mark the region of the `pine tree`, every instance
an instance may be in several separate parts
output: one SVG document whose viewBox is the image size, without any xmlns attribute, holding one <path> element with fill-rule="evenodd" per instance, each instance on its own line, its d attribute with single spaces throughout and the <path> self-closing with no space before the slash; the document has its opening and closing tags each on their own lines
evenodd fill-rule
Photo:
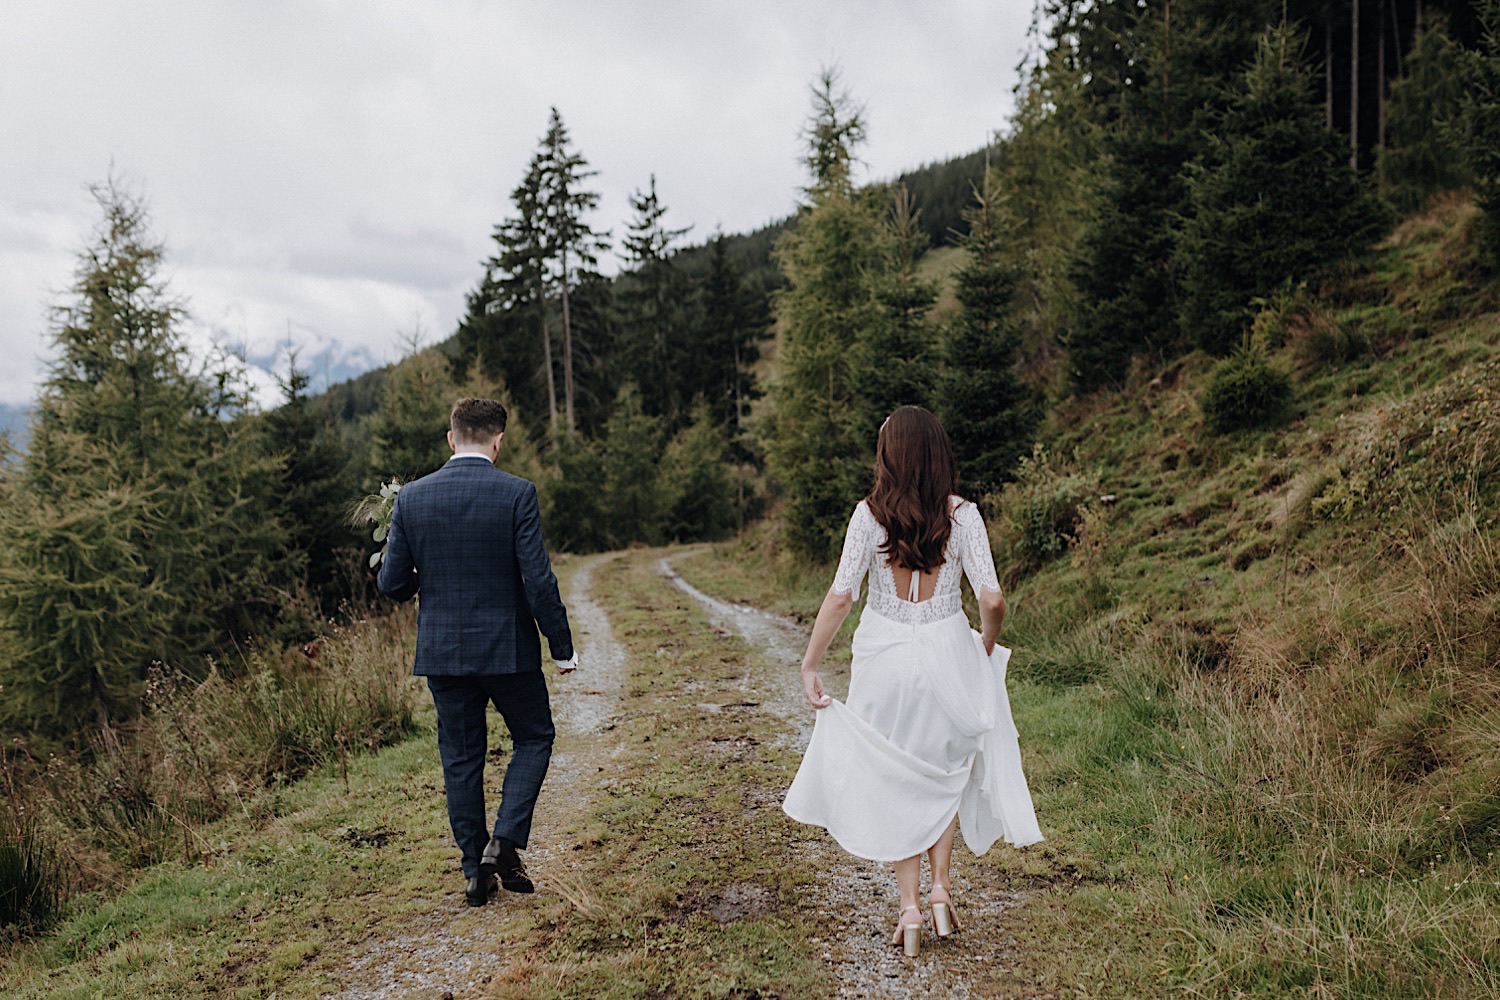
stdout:
<svg viewBox="0 0 1500 1000">
<path fill-rule="evenodd" d="M 727 471 L 727 444 L 723 427 L 705 401 L 700 398 L 692 408 L 691 419 L 668 443 L 661 462 L 661 491 L 665 499 L 664 535 L 667 539 L 682 542 L 719 540 L 730 534 L 736 521 L 734 489 Z"/>
<path fill-rule="evenodd" d="M 1407 76 L 1392 82 L 1387 117 L 1389 145 L 1380 151 L 1379 172 L 1383 194 L 1400 212 L 1416 212 L 1434 193 L 1466 187 L 1472 180 L 1460 144 L 1454 141 L 1452 124 L 1458 119 L 1467 89 L 1463 49 L 1448 36 L 1442 17 L 1434 13 L 1420 29 L 1406 62 Z"/>
<path fill-rule="evenodd" d="M 1094 97 L 1095 114 L 1103 126 L 1099 159 L 1108 166 L 1092 220 L 1080 237 L 1078 260 L 1070 275 L 1081 299 L 1065 344 L 1073 384 L 1084 390 L 1122 384 L 1133 356 L 1160 360 L 1181 349 L 1177 229 L 1192 212 L 1185 170 L 1201 153 L 1205 138 L 1200 116 L 1223 105 L 1227 85 L 1254 53 L 1255 39 L 1265 21 L 1268 0 L 1175 0 L 1166 4 L 1137 4 L 1122 0 L 1100 1 L 1083 18 L 1077 53 L 1081 83 Z"/>
<path fill-rule="evenodd" d="M 1001 204 L 1006 236 L 1005 255 L 1020 272 L 1014 314 L 1021 325 L 1020 372 L 1030 382 L 1043 387 L 1066 371 L 1058 352 L 1069 330 L 1076 326 L 1079 296 L 1072 269 L 1089 214 L 1098 199 L 1099 129 L 1087 112 L 1084 87 L 1068 51 L 1057 46 L 1024 75 L 1016 90 L 1017 106 L 1008 135 L 994 152 L 995 189 L 1004 195 Z M 1122 366 L 1106 362 L 1102 367 L 1112 371 Z"/>
<path fill-rule="evenodd" d="M 554 283 L 560 306 L 564 411 L 566 430 L 571 434 L 577 431 L 575 367 L 575 327 L 571 299 L 574 289 L 597 276 L 598 255 L 608 250 L 608 232 L 593 232 L 583 216 L 598 206 L 599 193 L 583 189 L 583 183 L 598 172 L 587 169 L 587 160 L 570 146 L 570 138 L 557 109 L 553 107 L 547 132 L 542 141 L 539 202 Z"/>
<path fill-rule="evenodd" d="M 754 321 L 747 291 L 741 271 L 729 258 L 724 237 L 718 234 L 710 243 L 709 272 L 701 287 L 702 302 L 698 352 L 705 367 L 701 382 L 704 399 L 731 443 L 740 441 L 748 407 L 761 393 L 752 367 L 760 356 L 759 342 L 764 329 Z"/>
<path fill-rule="evenodd" d="M 1158 357 L 1171 353 L 1177 347 L 1177 282 L 1173 267 L 1174 223 L 1187 199 L 1182 171 L 1188 148 L 1181 140 L 1163 139 L 1157 131 L 1119 123 L 1105 140 L 1109 157 L 1119 168 L 1108 173 L 1097 215 L 1080 240 L 1080 259 L 1070 276 L 1080 293 L 1075 325 L 1064 342 L 1073 384 L 1084 390 L 1123 385 L 1132 356 L 1141 355 Z"/>
<path fill-rule="evenodd" d="M 378 477 L 383 481 L 394 477 L 406 481 L 425 475 L 442 466 L 451 453 L 446 440 L 452 404 L 457 397 L 448 362 L 437 348 L 419 349 L 414 337 L 405 356 L 388 372 L 381 407 L 372 417 L 373 465 Z"/>
<path fill-rule="evenodd" d="M 582 435 L 571 435 L 560 429 L 552 434 L 548 457 L 551 467 L 546 479 L 548 486 L 541 496 L 543 520 L 548 544 L 558 550 L 572 552 L 599 552 L 610 544 L 611 532 L 615 530 L 614 519 L 608 515 L 601 481 L 602 449 L 598 443 Z"/>
<path fill-rule="evenodd" d="M 813 184 L 808 190 L 811 204 L 800 213 L 797 224 L 778 241 L 775 256 L 788 284 L 776 299 L 776 312 L 783 331 L 773 433 L 767 445 L 771 468 L 787 497 L 785 513 L 791 542 L 802 554 L 824 561 L 836 557 L 851 507 L 868 488 L 873 442 L 866 433 L 868 418 L 853 355 L 862 331 L 883 319 L 877 289 L 885 260 L 884 233 L 875 196 L 855 192 L 851 173 L 855 150 L 864 137 L 863 114 L 837 86 L 837 75 L 826 70 L 813 90 L 813 113 L 805 133 Z"/>
<path fill-rule="evenodd" d="M 1376 203 L 1347 165 L 1347 147 L 1324 125 L 1322 108 L 1313 96 L 1306 73 L 1295 61 L 1301 42 L 1284 26 L 1264 36 L 1230 106 L 1211 133 L 1209 152 L 1193 172 L 1191 183 L 1192 216 L 1185 225 L 1178 250 L 1184 284 L 1183 330 L 1208 352 L 1224 356 L 1240 343 L 1252 298 L 1268 296 L 1287 282 L 1307 279 L 1361 247 L 1374 237 L 1383 220 Z"/>
<path fill-rule="evenodd" d="M 963 242 L 968 257 L 956 276 L 956 294 L 962 310 L 950 325 L 944 343 L 944 371 L 940 411 L 953 444 L 961 476 L 977 493 L 991 490 L 1010 478 L 1014 462 L 1029 449 L 1033 420 L 1027 394 L 1014 371 L 1020 340 L 1018 325 L 1013 318 L 1014 296 L 1021 272 L 1007 259 L 1002 204 L 991 172 L 975 194 L 975 204 L 968 213 L 969 231 Z"/>
<path fill-rule="evenodd" d="M 308 397 L 309 375 L 298 367 L 296 351 L 288 351 L 285 374 L 277 377 L 283 396 L 282 404 L 265 415 L 264 422 L 267 448 L 282 461 L 280 488 L 277 492 L 280 519 L 288 534 L 288 550 L 302 565 L 302 578 L 325 612 L 333 612 L 339 601 L 352 595 L 344 571 L 344 553 L 353 548 L 356 539 L 346 524 L 348 500 L 358 490 L 349 470 L 350 455 L 329 420 L 315 413 Z"/>
<path fill-rule="evenodd" d="M 921 213 L 903 184 L 892 188 L 884 222 L 886 239 L 881 243 L 886 256 L 875 293 L 882 309 L 880 320 L 861 330 L 857 358 L 860 369 L 857 377 L 865 403 L 867 432 L 872 438 L 887 415 L 899 406 L 911 404 L 932 407 L 938 372 L 934 331 L 926 321 L 937 297 L 936 284 L 919 276 L 918 266 L 930 243 L 921 221 Z"/>
<path fill-rule="evenodd" d="M 611 547 L 623 547 L 635 542 L 660 544 L 664 512 L 658 478 L 663 441 L 664 422 L 662 418 L 645 413 L 639 391 L 632 381 L 621 387 L 606 425 L 601 466 L 605 499 L 604 506 L 609 518 L 607 537 Z"/>
<path fill-rule="evenodd" d="M 450 360 L 452 378 L 461 382 L 470 378 L 477 362 L 485 378 L 505 386 L 518 405 L 543 427 L 556 415 L 549 407 L 549 402 L 555 402 L 555 393 L 549 393 L 545 356 L 548 352 L 542 335 L 543 312 L 528 305 L 512 305 L 501 288 L 501 277 L 488 266 L 485 275 L 467 297 L 467 307 L 453 338 L 455 351 Z"/>
<path fill-rule="evenodd" d="M 558 427 L 557 374 L 549 312 L 553 286 L 549 265 L 554 253 L 544 207 L 544 189 L 549 171 L 546 150 L 534 154 L 523 179 L 511 193 L 515 214 L 494 228 L 495 253 L 486 263 L 486 274 L 478 290 L 470 297 L 468 314 L 459 330 L 460 352 L 454 373 L 466 372 L 474 357 L 482 353 L 491 368 L 488 372 L 514 387 L 540 385 L 541 392 L 518 391 L 518 398 L 535 405 L 545 398 L 549 429 Z"/>
<path fill-rule="evenodd" d="M 107 734 L 114 721 L 136 714 L 147 669 L 154 660 L 193 674 L 204 667 L 196 654 L 258 631 L 275 617 L 274 590 L 289 583 L 286 541 L 273 497 L 281 482 L 281 469 L 244 413 L 248 399 L 230 367 L 192 373 L 179 328 L 185 312 L 160 279 L 163 249 L 152 239 L 143 203 L 109 182 L 92 190 L 104 217 L 91 245 L 81 254 L 70 301 L 54 310 L 52 336 L 55 354 L 31 428 L 30 449 L 11 492 L 16 507 L 0 574 L 0 623 L 11 655 L 0 667 L 4 711 L 16 725 L 60 735 L 88 723 Z"/>
<path fill-rule="evenodd" d="M 612 404 L 619 385 L 612 362 L 617 350 L 616 314 L 614 280 L 598 274 L 589 274 L 575 289 L 569 299 L 574 333 L 575 408 L 578 433 L 598 435 L 612 410 Z"/>
<path fill-rule="evenodd" d="M 1470 87 L 1463 101 L 1461 120 L 1468 169 L 1471 175 L 1481 213 L 1477 227 L 1480 242 L 1493 268 L 1500 268 L 1500 0 L 1480 0 L 1477 9 L 1482 27 L 1481 45 L 1467 57 Z"/>
<path fill-rule="evenodd" d="M 507 412 L 507 423 L 501 451 L 496 463 L 498 468 L 531 482 L 537 486 L 541 503 L 545 505 L 545 494 L 549 484 L 549 478 L 524 411 L 504 384 L 491 376 L 483 355 L 475 358 L 455 389 L 454 398 L 479 398 L 496 400 L 504 406 Z"/>
<path fill-rule="evenodd" d="M 666 417 L 669 426 L 675 426 L 686 401 L 701 387 L 695 381 L 699 362 L 685 340 L 686 326 L 687 279 L 671 258 L 674 245 L 690 228 L 671 229 L 663 222 L 667 209 L 657 194 L 654 174 L 646 191 L 637 190 L 629 199 L 634 216 L 622 241 L 622 257 L 626 268 L 616 298 L 621 318 L 615 365 L 619 372 L 639 385 L 645 412 Z"/>
</svg>

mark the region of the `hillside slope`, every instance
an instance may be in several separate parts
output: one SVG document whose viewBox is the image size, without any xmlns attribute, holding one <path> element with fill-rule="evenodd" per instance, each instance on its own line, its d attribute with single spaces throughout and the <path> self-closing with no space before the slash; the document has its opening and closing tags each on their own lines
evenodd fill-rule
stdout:
<svg viewBox="0 0 1500 1000">
<path fill-rule="evenodd" d="M 1500 880 L 1492 858 L 1500 843 L 1500 324 L 1495 283 L 1474 262 L 1468 202 L 1452 199 L 1411 220 L 1335 280 L 1261 322 L 1275 363 L 1291 373 L 1296 392 L 1289 422 L 1271 429 L 1216 437 L 1208 432 L 1199 406 L 1212 359 L 1195 354 L 1161 372 L 1139 372 L 1124 390 L 1061 404 L 1042 433 L 1045 445 L 1018 482 L 988 502 L 991 532 L 1010 596 L 1011 696 L 1046 843 L 1026 852 L 997 851 L 976 863 L 1008 869 L 1041 891 L 1013 925 L 1039 983 L 1098 996 L 1157 996 L 1165 985 L 1193 996 L 1488 997 L 1500 995 Z M 699 585 L 805 615 L 815 610 L 832 571 L 790 563 L 770 526 L 705 563 Z"/>
</svg>

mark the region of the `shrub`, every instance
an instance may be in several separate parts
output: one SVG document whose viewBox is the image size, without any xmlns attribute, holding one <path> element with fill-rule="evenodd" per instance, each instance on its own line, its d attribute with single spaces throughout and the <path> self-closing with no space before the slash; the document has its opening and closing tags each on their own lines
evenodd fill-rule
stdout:
<svg viewBox="0 0 1500 1000">
<path fill-rule="evenodd" d="M 1217 364 L 1209 374 L 1201 403 L 1203 413 L 1210 430 L 1218 434 L 1269 426 L 1285 418 L 1292 396 L 1292 385 L 1289 375 L 1274 366 L 1263 348 L 1248 339 L 1233 355 Z"/>
<path fill-rule="evenodd" d="M 414 688 L 408 671 L 414 616 L 409 605 L 382 619 L 330 626 L 322 637 L 302 647 L 250 648 L 238 678 L 213 669 L 202 682 L 158 665 L 148 678 L 145 712 L 130 725 L 95 738 L 83 752 L 59 752 L 40 758 L 19 741 L 7 752 L 2 771 L 9 798 L 26 803 L 40 831 L 63 859 L 87 856 L 94 870 L 105 857 L 124 867 L 154 864 L 178 849 L 194 860 L 203 846 L 193 828 L 235 812 L 252 819 L 272 813 L 285 784 L 321 767 L 345 768 L 350 755 L 396 742 L 412 731 Z M 0 869 L 5 866 L 6 829 L 0 825 Z"/>
<path fill-rule="evenodd" d="M 10 929 L 22 933 L 44 930 L 54 922 L 60 911 L 63 893 L 61 872 L 33 817 L 11 799 L 0 816 L 0 929 Z"/>
<path fill-rule="evenodd" d="M 1339 322 L 1325 310 L 1317 310 L 1308 314 L 1288 329 L 1290 344 L 1298 360 L 1304 364 L 1334 364 L 1352 360 L 1370 353 L 1370 339 L 1359 326 Z"/>
<path fill-rule="evenodd" d="M 1036 444 L 1031 455 L 1022 458 L 1018 464 L 1014 481 L 1005 486 L 996 501 L 1003 514 L 1011 556 L 1023 566 L 1034 568 L 1061 553 L 1067 546 L 1069 539 L 1076 536 L 1086 507 L 1096 499 L 1099 491 L 1097 478 L 1054 460 L 1042 445 Z"/>
<path fill-rule="evenodd" d="M 1370 343 L 1360 326 L 1338 322 L 1326 308 L 1315 303 L 1307 290 L 1306 283 L 1288 280 L 1271 295 L 1253 298 L 1251 305 L 1256 308 L 1249 330 L 1249 338 L 1257 347 L 1272 350 L 1289 347 L 1299 363 L 1309 366 L 1347 361 L 1368 353 Z"/>
</svg>

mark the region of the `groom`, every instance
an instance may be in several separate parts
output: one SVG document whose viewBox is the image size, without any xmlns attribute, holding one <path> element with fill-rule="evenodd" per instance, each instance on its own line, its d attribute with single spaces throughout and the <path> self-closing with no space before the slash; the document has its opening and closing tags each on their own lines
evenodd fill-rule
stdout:
<svg viewBox="0 0 1500 1000">
<path fill-rule="evenodd" d="M 468 905 L 484 906 L 498 882 L 510 891 L 530 893 L 534 889 L 517 852 L 527 846 L 534 807 L 551 757 L 554 729 L 543 672 L 538 628 L 548 637 L 551 657 L 564 675 L 578 667 L 568 620 L 542 537 L 535 485 L 495 468 L 506 425 L 507 411 L 496 401 L 465 397 L 453 405 L 448 440 L 454 454 L 440 470 L 403 486 L 394 508 L 377 586 L 386 596 L 405 602 L 421 591 L 414 673 L 426 677 L 438 714 L 438 737 L 451 829 L 460 850 Z M 494 703 L 512 736 L 514 752 L 504 774 L 501 802 L 492 830 L 487 830 L 483 771 L 488 750 L 486 709 Z"/>
</svg>

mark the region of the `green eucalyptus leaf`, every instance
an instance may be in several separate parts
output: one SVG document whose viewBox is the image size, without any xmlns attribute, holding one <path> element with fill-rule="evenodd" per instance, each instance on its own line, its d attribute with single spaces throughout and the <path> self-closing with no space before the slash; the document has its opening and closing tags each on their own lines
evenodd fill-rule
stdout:
<svg viewBox="0 0 1500 1000">
<path fill-rule="evenodd" d="M 379 565 L 382 560 L 383 555 L 383 551 L 376 551 L 370 556 L 369 565 L 371 569 Z"/>
<path fill-rule="evenodd" d="M 387 524 L 381 524 L 376 527 L 373 533 L 373 539 L 378 542 L 383 542 L 387 537 L 389 530 Z"/>
</svg>

